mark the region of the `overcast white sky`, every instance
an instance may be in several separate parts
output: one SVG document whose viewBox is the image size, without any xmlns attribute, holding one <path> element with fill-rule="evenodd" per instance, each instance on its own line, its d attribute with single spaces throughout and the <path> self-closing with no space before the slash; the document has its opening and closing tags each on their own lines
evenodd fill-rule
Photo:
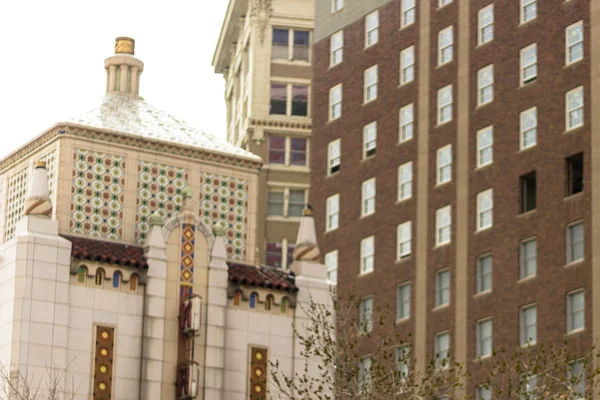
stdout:
<svg viewBox="0 0 600 400">
<path fill-rule="evenodd" d="M 228 0 L 102 0 L 0 0 L 0 158 L 59 121 L 68 120 L 95 107 L 105 92 L 104 59 L 114 54 L 114 41 L 117 36 L 130 36 L 136 40 L 136 55 L 146 64 L 140 83 L 140 95 L 148 102 L 218 137 L 225 138 L 225 104 L 223 99 L 224 81 L 221 75 L 214 74 L 211 63 Z"/>
</svg>

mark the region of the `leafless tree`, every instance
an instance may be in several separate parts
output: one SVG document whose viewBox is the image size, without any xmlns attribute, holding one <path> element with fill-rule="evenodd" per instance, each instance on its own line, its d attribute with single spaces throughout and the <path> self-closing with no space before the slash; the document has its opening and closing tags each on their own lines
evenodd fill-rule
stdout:
<svg viewBox="0 0 600 400">
<path fill-rule="evenodd" d="M 60 369 L 47 367 L 45 377 L 37 377 L 33 374 L 24 373 L 19 369 L 15 367 L 8 368 L 0 364 L 0 385 L 2 396 L 2 400 L 73 400 L 76 392 L 74 382 L 72 381 L 69 390 L 65 386 L 65 374 Z"/>
</svg>

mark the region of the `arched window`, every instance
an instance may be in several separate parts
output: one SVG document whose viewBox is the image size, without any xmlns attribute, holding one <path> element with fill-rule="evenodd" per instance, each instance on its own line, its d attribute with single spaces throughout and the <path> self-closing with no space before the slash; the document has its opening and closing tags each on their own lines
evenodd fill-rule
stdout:
<svg viewBox="0 0 600 400">
<path fill-rule="evenodd" d="M 280 307 L 280 311 L 283 313 L 286 313 L 287 309 L 288 302 L 288 298 L 287 297 L 283 297 L 281 301 Z"/>
<path fill-rule="evenodd" d="M 103 285 L 104 277 L 104 272 L 102 269 L 98 269 L 96 270 L 95 279 L 95 285 L 97 286 L 101 286 Z"/>
<path fill-rule="evenodd" d="M 267 295 L 265 303 L 265 309 L 266 311 L 270 311 L 271 310 L 271 306 L 273 302 L 273 296 L 271 295 Z"/>
<path fill-rule="evenodd" d="M 236 290 L 233 297 L 233 302 L 234 306 L 239 306 L 240 304 L 241 299 L 241 295 L 242 293 L 238 290 Z"/>
<path fill-rule="evenodd" d="M 257 300 L 258 295 L 257 294 L 253 292 L 254 293 L 251 293 L 249 300 L 249 307 L 251 308 L 255 308 Z"/>
<path fill-rule="evenodd" d="M 138 282 L 138 278 L 137 275 L 133 274 L 132 274 L 129 281 L 129 290 L 133 292 L 137 291 Z"/>
<path fill-rule="evenodd" d="M 87 276 L 87 268 L 84 266 L 80 266 L 78 269 L 77 278 L 77 282 L 80 284 L 85 284 Z"/>
<path fill-rule="evenodd" d="M 119 272 L 117 271 L 116 270 L 113 274 L 112 285 L 114 289 L 119 288 L 121 279 L 121 276 Z"/>
</svg>

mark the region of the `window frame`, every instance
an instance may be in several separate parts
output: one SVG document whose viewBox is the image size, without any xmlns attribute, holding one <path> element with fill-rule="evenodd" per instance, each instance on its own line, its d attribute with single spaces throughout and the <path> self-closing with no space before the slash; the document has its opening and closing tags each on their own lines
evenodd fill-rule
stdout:
<svg viewBox="0 0 600 400">
<path fill-rule="evenodd" d="M 334 175 L 332 174 L 338 173 L 341 167 L 341 137 L 328 143 L 327 158 L 327 176 Z M 337 155 L 332 156 L 333 151 L 331 150 L 337 148 Z M 331 170 L 337 167 L 336 172 Z"/>
<path fill-rule="evenodd" d="M 361 217 L 365 217 L 374 214 L 376 210 L 376 178 L 372 177 L 362 182 L 361 187 Z M 369 204 L 372 204 L 372 207 L 369 207 Z M 369 186 L 372 186 L 372 192 L 371 189 Z"/>
<path fill-rule="evenodd" d="M 325 228 L 326 226 L 325 232 L 330 232 L 338 229 L 339 225 L 340 207 L 340 195 L 341 194 L 337 193 L 330 196 L 326 198 L 326 215 Z M 333 210 L 331 209 L 334 204 L 332 203 L 334 200 L 337 205 L 337 210 Z M 336 223 L 334 227 L 330 220 L 335 216 Z"/>
<path fill-rule="evenodd" d="M 413 164 L 412 160 L 403 164 L 398 167 L 398 201 L 404 201 L 412 198 L 413 190 L 413 182 L 414 178 L 412 164 Z M 404 181 L 404 176 L 403 171 L 406 169 L 410 169 L 410 180 Z M 404 189 L 406 187 L 410 188 L 409 192 L 406 196 Z"/>
<path fill-rule="evenodd" d="M 583 126 L 585 123 L 585 100 L 583 86 L 581 85 L 565 92 L 565 127 L 566 131 L 571 131 Z M 571 107 L 569 99 L 570 95 L 578 92 L 581 97 L 581 105 L 576 107 Z M 575 125 L 571 125 L 572 118 L 571 113 L 580 110 L 581 114 L 581 122 Z"/>
<path fill-rule="evenodd" d="M 523 240 L 519 243 L 519 280 L 523 280 L 532 278 L 537 276 L 537 252 L 538 254 L 537 245 L 537 237 L 534 236 Z M 527 265 L 528 267 L 527 261 L 531 260 L 533 257 L 526 258 L 525 256 L 526 246 L 532 243 L 534 244 L 535 256 L 534 260 L 535 260 L 533 272 L 528 274 Z"/>
<path fill-rule="evenodd" d="M 373 308 L 374 300 L 372 295 L 368 295 L 361 298 L 360 302 L 359 313 L 359 332 L 362 334 L 366 334 L 372 331 L 373 327 Z M 370 302 L 368 309 L 366 306 L 366 302 Z M 362 329 L 363 325 L 366 325 L 364 329 Z"/>
<path fill-rule="evenodd" d="M 537 0 L 521 0 L 519 10 L 520 8 L 520 24 L 522 25 L 529 22 L 534 20 L 537 19 Z M 533 4 L 535 8 L 535 14 L 532 18 L 525 20 L 526 15 L 525 10 L 529 5 Z"/>
<path fill-rule="evenodd" d="M 337 12 L 343 9 L 345 4 L 344 5 L 344 0 L 332 0 L 331 3 L 331 12 L 332 14 Z M 338 6 L 335 5 L 338 4 L 342 4 Z"/>
<path fill-rule="evenodd" d="M 451 302 L 451 272 L 448 268 L 436 271 L 435 276 L 435 309 L 449 306 Z M 443 282 L 442 281 L 443 278 L 447 278 L 446 285 L 442 286 Z M 446 302 L 444 298 L 445 294 L 448 297 Z"/>
<path fill-rule="evenodd" d="M 414 138 L 414 103 L 410 103 L 403 106 L 399 109 L 399 134 L 398 143 L 403 143 L 408 141 Z M 410 127 L 410 136 L 404 137 L 405 127 L 407 131 Z M 406 115 L 410 115 L 410 120 L 406 121 L 403 117 Z M 409 114 L 405 111 L 410 111 Z"/>
<path fill-rule="evenodd" d="M 477 106 L 479 107 L 493 102 L 494 98 L 494 64 L 490 64 L 478 70 L 477 75 Z M 483 85 L 483 79 L 482 77 L 486 72 L 490 74 L 491 78 L 491 82 Z M 483 99 L 483 95 L 484 91 L 489 88 L 491 89 L 491 95 L 489 99 L 485 101 Z"/>
<path fill-rule="evenodd" d="M 453 3 L 453 0 L 438 0 L 438 9 L 442 8 Z"/>
<path fill-rule="evenodd" d="M 416 0 L 401 0 L 401 29 L 409 26 L 414 24 L 416 20 Z M 412 2 L 412 6 L 411 7 L 405 8 L 407 3 L 408 2 Z M 412 20 L 409 22 L 406 21 L 408 20 L 407 15 L 412 15 Z"/>
<path fill-rule="evenodd" d="M 438 33 L 438 61 L 437 66 L 439 67 L 447 64 L 453 61 L 454 57 L 454 53 L 453 49 L 454 43 L 454 33 L 453 24 L 442 29 Z M 450 42 L 446 44 L 442 44 L 442 41 L 445 35 L 449 33 Z M 449 49 L 449 59 L 445 60 L 444 51 Z"/>
<path fill-rule="evenodd" d="M 581 20 L 570 25 L 565 28 L 565 66 L 569 66 L 578 62 L 585 58 L 585 53 L 584 40 L 585 40 L 584 33 L 583 21 Z M 569 36 L 570 30 L 578 28 L 581 30 L 581 39 L 573 43 L 569 43 Z M 581 57 L 576 59 L 570 60 L 570 49 L 577 46 L 581 46 Z"/>
<path fill-rule="evenodd" d="M 486 6 L 485 6 L 478 10 L 478 46 L 488 43 L 494 40 L 494 23 L 495 21 L 494 4 L 492 3 Z M 484 13 L 491 10 L 491 22 L 486 25 L 483 25 L 482 21 Z M 492 32 L 490 40 L 483 41 L 484 37 L 483 33 L 486 28 L 491 28 Z"/>
<path fill-rule="evenodd" d="M 580 332 L 585 330 L 585 292 L 583 288 L 582 288 L 567 292 L 566 299 L 566 333 L 569 334 Z M 583 295 L 582 302 L 583 306 L 579 309 L 574 309 L 574 298 L 579 295 Z M 582 326 L 575 327 L 574 325 L 575 313 L 581 313 L 582 317 Z"/>
<path fill-rule="evenodd" d="M 436 150 L 436 187 L 452 181 L 453 175 L 453 153 L 452 144 L 448 144 L 441 147 Z M 449 155 L 448 159 L 446 163 L 442 164 L 441 159 L 443 152 L 447 152 L 445 151 L 449 151 Z M 449 177 L 445 180 L 442 181 L 443 175 L 443 171 L 449 168 L 450 170 Z"/>
<path fill-rule="evenodd" d="M 280 218 L 298 220 L 302 215 L 290 215 L 290 205 L 292 205 L 291 196 L 292 191 L 304 191 L 304 205 L 306 205 L 308 197 L 308 187 L 287 187 L 273 186 L 269 185 L 267 188 L 267 204 L 266 215 L 267 219 L 282 219 Z M 283 193 L 283 215 L 269 213 L 269 192 L 278 193 Z"/>
<path fill-rule="evenodd" d="M 446 205 L 436 209 L 435 220 L 436 229 L 435 238 L 435 244 L 437 248 L 441 246 L 446 245 L 452 242 L 452 208 L 450 204 Z M 444 225 L 441 225 L 440 220 L 440 215 L 447 212 L 448 216 L 448 223 Z M 444 241 L 441 241 L 441 237 L 440 232 L 443 229 L 449 229 L 448 235 L 448 239 Z"/>
<path fill-rule="evenodd" d="M 400 85 L 404 85 L 413 82 L 415 78 L 415 66 L 416 62 L 415 57 L 415 49 L 414 44 L 400 51 L 400 58 L 399 62 L 400 66 Z M 410 54 L 410 58 L 411 62 L 406 64 L 404 63 L 406 54 Z M 409 75 L 410 71 L 410 79 L 406 79 L 405 75 Z"/>
<path fill-rule="evenodd" d="M 537 136 L 538 124 L 538 117 L 537 106 L 534 106 L 520 112 L 519 117 L 519 133 L 520 151 L 525 150 L 537 146 L 537 142 L 538 134 Z M 531 127 L 525 129 L 524 124 L 524 119 L 528 113 L 532 112 L 535 118 L 534 117 L 535 124 Z M 535 136 L 534 142 L 526 146 L 525 145 L 525 137 L 526 133 L 533 131 Z"/>
<path fill-rule="evenodd" d="M 491 292 L 493 289 L 493 257 L 492 253 L 487 253 L 481 255 L 477 257 L 476 262 L 476 285 L 475 292 L 477 295 Z M 483 271 L 486 265 L 483 261 L 490 258 L 489 271 Z M 486 287 L 486 277 L 489 277 L 489 287 Z"/>
<path fill-rule="evenodd" d="M 360 275 L 368 274 L 374 271 L 375 240 L 375 236 L 371 235 L 362 239 L 360 243 Z M 367 252 L 366 245 L 370 247 L 371 252 Z M 370 268 L 367 268 L 369 263 L 370 260 Z"/>
<path fill-rule="evenodd" d="M 285 27 L 273 26 L 271 32 L 272 33 L 274 29 L 283 30 L 288 30 L 288 54 L 287 58 L 273 58 L 273 51 L 272 49 L 273 43 L 271 40 L 271 60 L 274 62 L 293 62 L 291 63 L 299 62 L 303 63 L 308 64 L 312 62 L 312 55 L 313 33 L 308 29 Z M 297 46 L 294 41 L 296 31 L 304 32 L 308 33 L 308 38 L 309 44 L 307 47 L 307 60 L 295 57 L 295 47 Z"/>
<path fill-rule="evenodd" d="M 493 152 L 494 136 L 494 132 L 493 125 L 489 125 L 477 131 L 477 137 L 476 139 L 477 143 L 476 162 L 477 168 L 481 168 L 493 164 L 494 155 Z M 485 134 L 489 131 L 491 135 L 491 143 L 483 148 L 481 144 L 483 134 Z M 484 163 L 482 162 L 482 158 L 481 153 L 487 150 L 491 150 L 490 151 L 491 156 L 489 161 Z"/>
<path fill-rule="evenodd" d="M 476 202 L 477 204 L 476 227 L 476 231 L 479 232 L 492 228 L 494 224 L 493 221 L 493 211 L 494 207 L 493 196 L 493 189 L 489 188 L 478 193 Z M 490 222 L 488 225 L 482 226 L 483 216 L 486 213 L 490 213 Z M 483 209 L 484 197 L 489 195 L 489 199 L 490 207 Z"/>
<path fill-rule="evenodd" d="M 377 145 L 377 136 L 378 126 L 377 121 L 373 121 L 363 126 L 362 156 L 362 159 L 365 160 L 373 157 L 376 155 Z M 372 151 L 372 155 L 368 153 Z M 372 146 L 368 145 L 372 144 Z"/>
<path fill-rule="evenodd" d="M 265 265 L 266 263 L 266 256 L 268 252 L 267 249 L 269 243 L 280 244 L 281 248 L 280 265 L 279 269 L 286 270 L 291 266 L 292 262 L 288 262 L 290 257 L 289 250 L 290 245 L 295 247 L 295 243 L 292 244 L 290 240 L 284 238 L 280 240 L 273 240 L 267 239 L 265 242 Z"/>
<path fill-rule="evenodd" d="M 519 321 L 520 346 L 523 347 L 533 346 L 537 344 L 537 303 L 531 303 L 520 308 Z M 526 313 L 530 310 L 535 310 L 535 323 L 533 324 L 526 325 Z M 528 329 L 533 326 L 535 337 L 533 340 L 529 340 L 533 337 L 528 337 L 527 334 Z"/>
<path fill-rule="evenodd" d="M 379 10 L 375 10 L 365 16 L 365 48 L 368 48 L 378 43 L 379 39 L 379 27 L 380 23 L 379 18 Z M 374 16 L 376 17 L 376 26 L 369 28 L 369 18 Z M 374 41 L 370 42 L 370 32 L 376 32 Z"/>
<path fill-rule="evenodd" d="M 404 321 L 410 319 L 411 315 L 411 295 L 412 290 L 410 282 L 404 282 L 396 287 L 396 317 L 395 315 L 396 322 Z M 406 290 L 408 291 L 407 295 L 405 291 Z M 408 298 L 406 300 L 406 294 Z M 408 311 L 405 313 L 405 309 Z"/>
<path fill-rule="evenodd" d="M 365 69 L 364 73 L 363 96 L 363 105 L 374 101 L 378 98 L 378 64 L 377 64 Z M 371 72 L 374 77 L 374 82 L 371 82 L 370 77 Z M 374 89 L 372 95 L 374 97 L 371 97 L 371 89 Z"/>
<path fill-rule="evenodd" d="M 330 68 L 342 63 L 343 61 L 344 37 L 344 30 L 340 30 L 330 35 Z M 336 47 L 336 39 L 339 39 L 339 47 Z M 336 54 L 339 54 L 339 61 L 336 62 Z M 331 1 L 337 1 L 333 0 Z"/>
<path fill-rule="evenodd" d="M 437 90 L 437 125 L 439 126 L 452 121 L 453 119 L 453 85 L 449 84 Z M 449 106 L 450 112 L 449 119 L 442 121 L 442 111 Z M 446 92 L 444 91 L 449 91 L 449 101 L 446 103 L 442 103 L 442 92 Z"/>
<path fill-rule="evenodd" d="M 521 49 L 519 54 L 520 82 L 520 86 L 524 86 L 537 80 L 538 76 L 538 66 L 537 43 L 535 42 Z M 525 64 L 526 59 L 524 57 L 524 53 L 534 48 L 534 61 L 531 63 Z M 535 67 L 535 73 L 527 78 L 525 72 L 527 69 Z"/>
<path fill-rule="evenodd" d="M 402 380 L 407 379 L 410 373 L 411 361 L 411 353 L 412 349 L 410 344 L 405 344 L 395 347 L 395 353 L 396 363 L 395 361 L 396 370 L 400 375 Z M 399 357 L 400 353 L 401 353 L 402 358 Z"/>
<path fill-rule="evenodd" d="M 341 83 L 334 86 L 329 89 L 329 107 L 328 111 L 329 117 L 329 121 L 334 121 L 342 117 L 342 113 L 343 109 L 342 107 L 343 103 L 343 86 Z M 335 102 L 334 95 L 339 89 L 339 101 Z M 335 107 L 339 105 L 339 115 L 334 115 Z"/>
<path fill-rule="evenodd" d="M 412 253 L 412 221 L 409 220 L 402 223 L 397 226 L 397 236 L 396 240 L 397 244 L 397 251 L 396 260 L 399 261 L 408 258 Z M 406 247 L 404 246 L 408 244 L 408 251 L 402 249 Z M 408 238 L 406 239 L 404 235 L 408 231 Z"/>
<path fill-rule="evenodd" d="M 581 262 L 585 260 L 585 229 L 584 220 L 578 220 L 568 224 L 566 228 L 566 265 L 575 264 Z M 573 250 L 574 245 L 573 241 L 573 237 L 572 228 L 580 226 L 582 231 L 581 236 L 581 242 L 577 242 L 580 243 L 582 248 L 582 254 L 581 258 L 574 259 Z"/>
<path fill-rule="evenodd" d="M 434 360 L 436 369 L 446 369 L 449 367 L 450 355 L 450 347 L 451 349 L 450 340 L 450 334 L 448 330 L 436 333 L 434 339 Z M 445 356 L 443 359 L 437 355 L 442 353 L 441 349 L 439 346 L 441 337 L 446 337 L 447 346 L 444 350 Z"/>
<path fill-rule="evenodd" d="M 337 279 L 339 254 L 337 249 L 329 252 L 325 254 L 324 259 L 327 272 L 327 278 L 331 284 L 337 284 Z M 330 278 L 335 275 L 335 280 Z M 332 261 L 335 260 L 335 263 Z"/>
<path fill-rule="evenodd" d="M 309 168 L 310 161 L 309 156 L 310 140 L 308 137 L 290 136 L 270 135 L 268 138 L 269 142 L 268 145 L 268 155 L 269 165 L 274 166 L 288 167 L 297 168 Z M 306 160 L 304 165 L 298 165 L 292 164 L 292 141 L 295 139 L 304 140 L 306 148 L 305 155 L 305 160 Z M 271 157 L 271 138 L 279 138 L 284 139 L 284 163 L 274 163 L 270 161 Z"/>
<path fill-rule="evenodd" d="M 493 322 L 492 317 L 488 317 L 477 321 L 476 330 L 476 358 L 481 359 L 491 357 L 493 353 Z M 483 325 L 488 323 L 490 324 L 490 333 L 489 337 L 483 337 L 482 335 Z M 485 345 L 484 341 L 489 339 L 490 344 L 489 345 L 489 352 L 484 354 L 485 349 Z"/>
</svg>

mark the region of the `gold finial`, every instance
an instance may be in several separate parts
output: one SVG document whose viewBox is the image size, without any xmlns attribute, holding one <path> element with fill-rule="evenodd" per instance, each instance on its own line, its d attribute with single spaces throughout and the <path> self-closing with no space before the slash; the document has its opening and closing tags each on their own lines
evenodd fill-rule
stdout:
<svg viewBox="0 0 600 400">
<path fill-rule="evenodd" d="M 35 168 L 46 168 L 47 164 L 46 161 L 42 160 L 39 160 L 35 162 Z"/>
<path fill-rule="evenodd" d="M 134 55 L 135 47 L 135 40 L 131 38 L 127 37 L 117 37 L 115 43 L 115 54 L 127 54 Z"/>
</svg>

